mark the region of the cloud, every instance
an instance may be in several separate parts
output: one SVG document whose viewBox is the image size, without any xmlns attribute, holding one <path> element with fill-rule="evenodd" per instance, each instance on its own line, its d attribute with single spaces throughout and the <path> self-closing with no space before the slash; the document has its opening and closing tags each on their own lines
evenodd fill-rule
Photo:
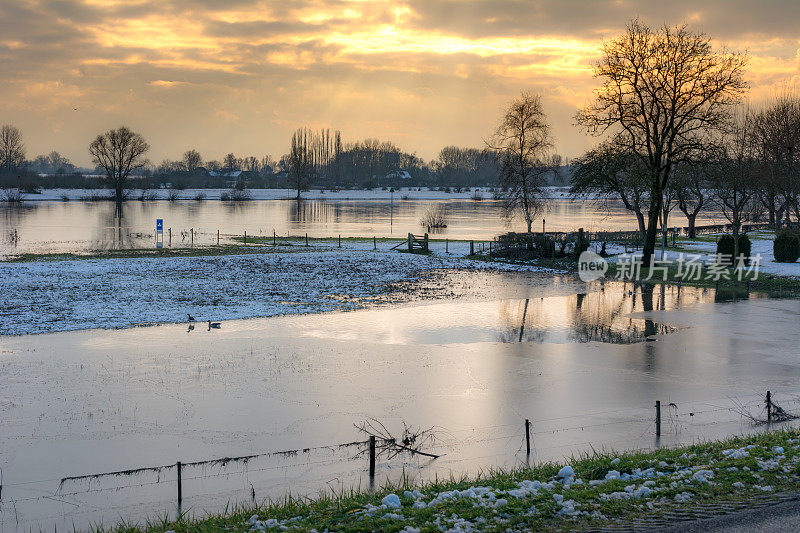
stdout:
<svg viewBox="0 0 800 533">
<path fill-rule="evenodd" d="M 709 33 L 718 45 L 748 52 L 752 58 L 748 75 L 758 96 L 800 74 L 797 30 L 800 2 L 726 0 L 651 2 L 644 0 L 375 0 L 297 0 L 29 0 L 0 4 L 0 122 L 14 122 L 22 127 L 31 154 L 57 149 L 81 163 L 87 163 L 86 143 L 98 132 L 124 121 L 151 139 L 154 159 L 173 158 L 194 145 L 210 159 L 229 152 L 279 155 L 286 151 L 290 132 L 300 125 L 339 127 L 348 139 L 367 136 L 389 138 L 428 159 L 446 144 L 479 145 L 494 125 L 504 103 L 525 88 L 543 93 L 562 154 L 575 155 L 591 142 L 571 124 L 571 113 L 588 98 L 595 83 L 590 72 L 602 41 L 622 31 L 632 16 L 652 24 L 689 22 L 692 27 Z M 77 121 L 73 107 L 84 113 Z"/>
</svg>

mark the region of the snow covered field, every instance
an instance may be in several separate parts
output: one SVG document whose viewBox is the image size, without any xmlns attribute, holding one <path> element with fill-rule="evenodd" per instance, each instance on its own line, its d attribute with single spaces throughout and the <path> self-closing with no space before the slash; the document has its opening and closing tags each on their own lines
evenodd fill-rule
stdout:
<svg viewBox="0 0 800 533">
<path fill-rule="evenodd" d="M 774 260 L 773 246 L 774 234 L 770 232 L 759 231 L 749 234 L 751 241 L 751 256 L 760 255 L 759 272 L 781 276 L 800 277 L 800 262 L 790 263 L 781 263 Z M 691 255 L 696 254 L 700 256 L 702 262 L 707 264 L 715 262 L 716 256 L 716 242 L 707 240 L 692 240 L 683 238 L 678 241 L 677 246 L 682 251 L 670 250 L 665 250 L 664 256 L 667 260 L 675 261 L 682 253 L 687 261 Z M 612 254 L 608 261 L 620 261 L 620 256 L 614 254 L 624 254 L 622 246 L 610 245 L 606 247 L 607 253 Z M 662 258 L 660 244 L 657 244 L 655 255 L 657 259 Z M 710 234 L 703 237 L 707 239 L 713 239 L 719 235 Z M 627 254 L 641 257 L 641 250 Z M 592 246 L 596 250 L 599 246 L 599 242 Z"/>
<path fill-rule="evenodd" d="M 393 284 L 412 280 L 431 270 L 486 268 L 486 263 L 445 256 L 431 257 L 393 252 L 364 250 L 372 245 L 365 242 L 358 245 L 361 250 L 327 247 L 291 252 L 262 249 L 263 253 L 197 257 L 88 259 L 0 263 L 0 335 L 24 334 L 97 328 L 115 328 L 184 321 L 190 313 L 200 320 L 218 320 L 363 308 L 383 302 L 401 302 L 419 298 L 421 293 L 410 286 L 401 287 Z M 424 293 L 429 298 L 449 294 L 453 289 L 444 283 L 431 284 Z M 534 267 L 498 265 L 493 270 L 539 270 Z"/>
<path fill-rule="evenodd" d="M 760 267 L 761 272 L 783 276 L 787 276 L 800 277 L 800 262 L 790 263 L 779 263 L 774 260 L 773 245 L 775 235 L 769 232 L 755 232 L 749 235 L 752 247 L 751 252 L 752 256 L 760 255 L 761 258 Z M 713 260 L 716 253 L 716 242 L 682 240 L 681 246 L 697 253 L 703 254 L 706 260 Z"/>
</svg>

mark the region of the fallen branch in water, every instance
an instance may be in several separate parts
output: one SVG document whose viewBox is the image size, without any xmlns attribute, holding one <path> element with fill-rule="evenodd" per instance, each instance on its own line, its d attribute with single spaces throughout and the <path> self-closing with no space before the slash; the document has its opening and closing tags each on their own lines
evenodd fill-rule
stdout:
<svg viewBox="0 0 800 533">
<path fill-rule="evenodd" d="M 383 455 L 391 459 L 402 453 L 407 452 L 413 455 L 419 455 L 436 459 L 439 455 L 428 452 L 422 451 L 423 448 L 436 442 L 436 426 L 422 430 L 409 427 L 404 421 L 402 438 L 397 438 L 388 430 L 384 424 L 375 419 L 369 419 L 359 424 L 354 424 L 355 428 L 368 436 L 374 436 L 376 440 L 376 455 Z M 368 449 L 362 449 L 355 457 L 363 456 L 368 453 Z"/>
<path fill-rule="evenodd" d="M 754 414 L 743 404 L 734 400 L 736 406 L 735 411 L 748 420 L 754 425 L 761 425 L 776 422 L 784 422 L 798 419 L 798 415 L 787 411 L 782 407 L 774 402 L 771 397 L 764 399 L 765 406 L 758 414 Z M 770 414 L 766 413 L 769 408 Z"/>
</svg>

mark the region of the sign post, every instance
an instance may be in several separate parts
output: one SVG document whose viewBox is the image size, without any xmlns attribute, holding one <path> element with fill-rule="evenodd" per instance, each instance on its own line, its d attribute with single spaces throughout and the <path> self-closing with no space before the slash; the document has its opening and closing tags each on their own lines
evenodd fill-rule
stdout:
<svg viewBox="0 0 800 533">
<path fill-rule="evenodd" d="M 156 219 L 156 227 L 155 240 L 156 248 L 159 249 L 163 247 L 163 219 Z"/>
</svg>

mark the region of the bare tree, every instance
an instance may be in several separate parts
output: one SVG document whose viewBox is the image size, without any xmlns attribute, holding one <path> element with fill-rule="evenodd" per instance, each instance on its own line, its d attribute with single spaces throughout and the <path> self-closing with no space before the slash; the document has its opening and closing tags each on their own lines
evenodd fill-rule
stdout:
<svg viewBox="0 0 800 533">
<path fill-rule="evenodd" d="M 692 239 L 696 238 L 696 219 L 700 212 L 707 207 L 711 200 L 708 191 L 707 167 L 703 164 L 693 164 L 683 163 L 676 166 L 673 170 L 673 176 L 671 180 L 671 187 L 676 193 L 678 207 L 688 219 L 688 237 Z"/>
<path fill-rule="evenodd" d="M 296 201 L 301 201 L 301 191 L 308 190 L 315 178 L 315 167 L 313 141 L 313 133 L 307 128 L 300 128 L 292 135 L 290 152 L 288 160 L 289 179 L 297 191 Z"/>
<path fill-rule="evenodd" d="M 756 195 L 757 176 L 764 170 L 758 158 L 758 139 L 756 135 L 754 119 L 751 113 L 739 115 L 736 121 L 723 136 L 717 153 L 713 159 L 710 186 L 723 214 L 731 224 L 734 241 L 734 257 L 738 256 L 739 237 L 743 223 L 756 217 L 760 208 Z"/>
<path fill-rule="evenodd" d="M 752 116 L 756 133 L 759 137 L 761 158 L 766 168 L 760 180 L 757 191 L 762 202 L 770 215 L 770 221 L 773 225 L 780 220 L 782 212 L 786 213 L 788 221 L 791 211 L 800 221 L 800 95 L 788 92 L 779 96 L 764 109 Z"/>
<path fill-rule="evenodd" d="M 506 214 L 521 213 L 527 225 L 527 232 L 531 233 L 533 220 L 544 205 L 544 195 L 542 189 L 546 181 L 546 175 L 554 170 L 548 161 L 548 152 L 552 145 L 551 132 L 539 96 L 532 93 L 523 92 L 520 97 L 512 101 L 505 113 L 492 138 L 486 145 L 497 151 L 500 164 L 500 182 L 505 191 L 504 196 Z"/>
<path fill-rule="evenodd" d="M 189 175 L 193 175 L 202 164 L 202 158 L 200 154 L 197 150 L 191 149 L 184 152 L 182 159 L 182 165 Z"/>
<path fill-rule="evenodd" d="M 243 170 L 249 171 L 257 174 L 260 170 L 260 163 L 258 159 L 254 156 L 249 156 L 243 159 L 242 164 Z"/>
<path fill-rule="evenodd" d="M 5 124 L 0 129 L 0 169 L 7 171 L 13 171 L 17 170 L 23 166 L 25 159 L 25 149 L 23 144 L 21 131 L 16 126 Z"/>
<path fill-rule="evenodd" d="M 242 160 L 236 157 L 233 153 L 229 153 L 224 158 L 222 163 L 224 170 L 232 171 L 241 170 Z"/>
<path fill-rule="evenodd" d="M 93 163 L 105 171 L 105 185 L 114 191 L 114 197 L 117 203 L 121 203 L 125 197 L 125 192 L 131 172 L 146 165 L 148 160 L 144 157 L 150 148 L 143 136 L 123 126 L 97 136 L 95 140 L 90 143 L 89 148 Z"/>
<path fill-rule="evenodd" d="M 646 237 L 643 249 L 643 265 L 648 267 L 653 254 L 665 190 L 674 166 L 708 148 L 704 138 L 707 134 L 728 124 L 731 108 L 739 103 L 747 87 L 741 76 L 747 60 L 744 55 L 713 51 L 709 37 L 701 33 L 691 33 L 685 25 L 673 27 L 665 26 L 656 31 L 635 19 L 629 24 L 625 34 L 603 44 L 602 59 L 595 65 L 595 75 L 603 80 L 602 86 L 595 91 L 594 101 L 576 115 L 577 122 L 593 135 L 611 134 L 629 147 L 643 162 L 648 170 L 650 191 Z"/>
<path fill-rule="evenodd" d="M 644 236 L 646 230 L 644 208 L 648 202 L 649 184 L 644 166 L 640 160 L 618 143 L 606 142 L 589 151 L 574 162 L 571 193 L 575 195 L 588 194 L 599 195 L 600 201 L 607 201 L 609 197 L 619 197 L 626 209 L 636 214 L 640 234 Z"/>
</svg>

